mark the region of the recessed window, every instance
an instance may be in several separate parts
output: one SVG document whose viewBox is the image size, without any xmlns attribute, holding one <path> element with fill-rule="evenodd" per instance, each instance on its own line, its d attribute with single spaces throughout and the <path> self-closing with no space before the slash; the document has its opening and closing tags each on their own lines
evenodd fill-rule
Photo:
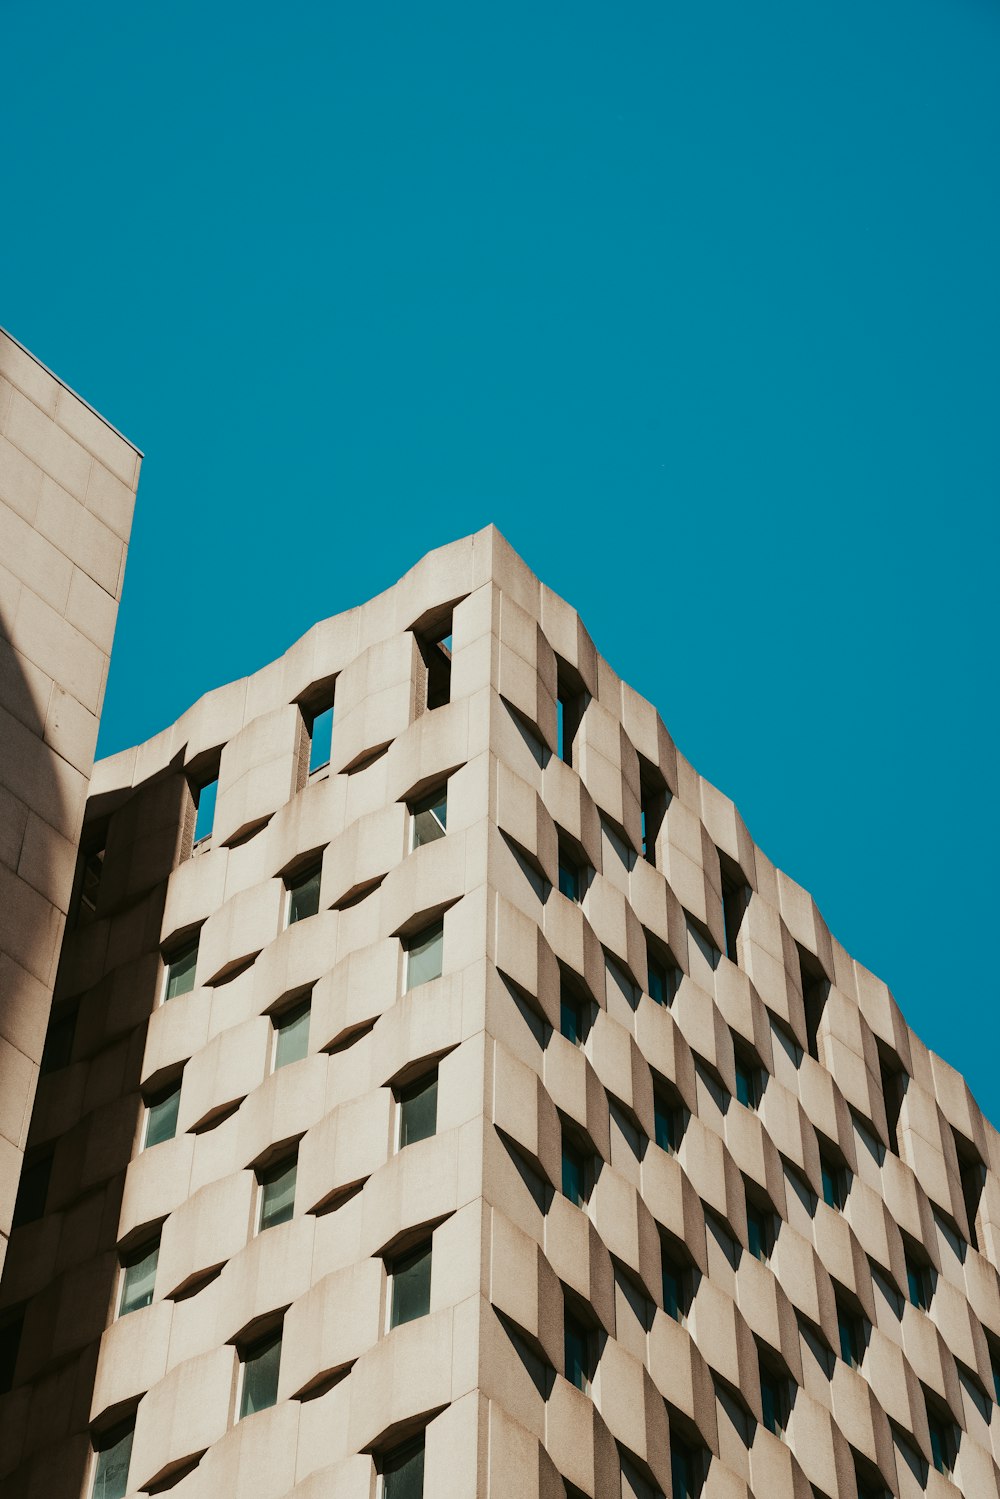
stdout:
<svg viewBox="0 0 1000 1499">
<path fill-rule="evenodd" d="M 286 901 L 286 926 L 290 926 L 300 921 L 316 915 L 319 910 L 321 875 L 321 863 L 316 863 L 296 875 L 287 877 L 285 881 L 287 894 Z"/>
<path fill-rule="evenodd" d="M 159 1250 L 159 1237 L 155 1241 L 149 1242 L 123 1260 L 121 1278 L 118 1312 L 119 1317 L 152 1304 Z"/>
<path fill-rule="evenodd" d="M 652 1000 L 661 1006 L 669 1007 L 678 991 L 683 975 L 677 964 L 647 942 L 647 990 Z"/>
<path fill-rule="evenodd" d="M 589 1032 L 590 1024 L 590 1006 L 570 980 L 562 975 L 560 989 L 560 1034 L 574 1045 L 583 1045 Z"/>
<path fill-rule="evenodd" d="M 748 1196 L 746 1207 L 747 1214 L 748 1248 L 751 1255 L 758 1260 L 765 1262 L 771 1258 L 776 1241 L 778 1220 L 773 1210 Z"/>
<path fill-rule="evenodd" d="M 423 1435 L 418 1439 L 394 1449 L 377 1461 L 379 1476 L 378 1499 L 423 1499 L 424 1487 L 424 1464 L 425 1444 Z"/>
<path fill-rule="evenodd" d="M 411 831 L 410 844 L 411 850 L 444 837 L 447 830 L 447 785 L 444 784 L 426 796 L 410 804 L 410 825 Z"/>
<path fill-rule="evenodd" d="M 430 711 L 445 705 L 450 701 L 452 666 L 452 650 L 451 621 L 450 617 L 433 632 L 415 632 L 422 665 L 417 694 L 417 712 Z"/>
<path fill-rule="evenodd" d="M 886 1115 L 889 1148 L 898 1156 L 899 1152 L 898 1127 L 903 1099 L 905 1095 L 908 1078 L 897 1056 L 880 1042 L 878 1046 L 880 1078 Z"/>
<path fill-rule="evenodd" d="M 279 1328 L 246 1346 L 237 1346 L 241 1364 L 238 1420 L 276 1405 L 279 1377 L 283 1329 Z"/>
<path fill-rule="evenodd" d="M 683 1325 L 690 1311 L 695 1291 L 694 1266 L 686 1250 L 679 1245 L 670 1244 L 665 1240 L 661 1240 L 661 1253 L 662 1288 L 664 1312 L 674 1320 Z"/>
<path fill-rule="evenodd" d="M 737 941 L 751 896 L 751 889 L 742 870 L 736 862 L 719 850 L 720 872 L 721 876 L 726 956 L 734 963 L 738 962 Z"/>
<path fill-rule="evenodd" d="M 757 1110 L 761 1104 L 766 1080 L 766 1073 L 755 1057 L 745 1047 L 737 1045 L 734 1052 L 736 1095 L 737 1101 L 749 1109 Z"/>
<path fill-rule="evenodd" d="M 850 1190 L 851 1174 L 846 1166 L 832 1151 L 830 1147 L 821 1144 L 819 1149 L 823 1194 L 824 1201 L 827 1205 L 838 1210 L 843 1210 Z"/>
<path fill-rule="evenodd" d="M 588 696 L 581 677 L 575 668 L 557 657 L 557 754 L 566 764 L 572 766 L 574 762 L 574 748 L 588 700 Z"/>
<path fill-rule="evenodd" d="M 42 1218 L 45 1213 L 54 1152 L 51 1147 L 26 1156 L 22 1167 L 12 1221 L 12 1230 Z"/>
<path fill-rule="evenodd" d="M 433 1136 L 436 1131 L 438 1083 L 438 1069 L 434 1069 L 396 1091 L 398 1127 L 397 1139 L 400 1150 L 413 1143 Z"/>
<path fill-rule="evenodd" d="M 640 757 L 640 823 L 643 858 L 653 866 L 657 865 L 657 842 L 670 796 L 665 780 L 659 770 L 649 762 Z"/>
<path fill-rule="evenodd" d="M 134 1419 L 118 1426 L 95 1440 L 95 1453 L 91 1499 L 124 1499 L 128 1489 L 128 1478 L 134 1431 Z"/>
<path fill-rule="evenodd" d="M 573 902 L 579 903 L 583 895 L 584 881 L 584 870 L 573 852 L 565 843 L 560 842 L 558 862 L 558 886 L 560 893 Z"/>
<path fill-rule="evenodd" d="M 564 1346 L 565 1378 L 583 1393 L 589 1393 L 596 1370 L 597 1356 L 597 1340 L 595 1328 L 586 1322 L 575 1306 L 564 1297 Z"/>
<path fill-rule="evenodd" d="M 790 1416 L 792 1401 L 792 1384 L 787 1374 L 779 1368 L 775 1359 L 758 1352 L 763 1425 L 774 1435 L 781 1436 L 786 1430 Z"/>
<path fill-rule="evenodd" d="M 904 1255 L 907 1277 L 908 1296 L 911 1304 L 918 1308 L 925 1310 L 929 1308 L 933 1293 L 933 1273 L 929 1262 L 918 1253 L 916 1249 L 904 1243 Z"/>
<path fill-rule="evenodd" d="M 311 998 L 306 998 L 293 1008 L 271 1017 L 274 1031 L 273 1072 L 307 1056 L 311 1011 Z"/>
<path fill-rule="evenodd" d="M 707 1475 L 710 1457 L 706 1449 L 684 1438 L 670 1426 L 671 1479 L 673 1499 L 698 1499 L 702 1492 Z"/>
<path fill-rule="evenodd" d="M 986 1180 L 986 1168 L 974 1145 L 953 1128 L 952 1133 L 959 1165 L 960 1179 L 969 1233 L 969 1242 L 974 1249 L 979 1249 L 977 1222 L 979 1207 Z"/>
<path fill-rule="evenodd" d="M 440 977 L 443 971 L 443 940 L 444 926 L 442 920 L 438 920 L 405 940 L 405 969 L 404 992 L 408 992 L 425 983 Z"/>
<path fill-rule="evenodd" d="M 562 1140 L 562 1173 L 561 1177 L 563 1194 L 574 1204 L 583 1207 L 589 1197 L 592 1184 L 592 1174 L 590 1158 L 564 1128 Z"/>
<path fill-rule="evenodd" d="M 925 1393 L 932 1460 L 935 1470 L 946 1476 L 951 1476 L 957 1462 L 959 1439 L 959 1433 L 955 1423 L 943 1405 L 931 1400 Z"/>
<path fill-rule="evenodd" d="M 389 1329 L 429 1314 L 430 1309 L 432 1254 L 432 1242 L 428 1240 L 417 1247 L 388 1261 L 387 1268 L 390 1285 L 390 1308 Z"/>
<path fill-rule="evenodd" d="M 818 1061 L 818 1033 L 830 988 L 830 982 L 817 957 L 796 943 L 799 959 L 801 988 L 803 997 L 808 1049 L 811 1056 Z"/>
<path fill-rule="evenodd" d="M 866 1345 L 866 1331 L 864 1318 L 860 1314 L 844 1297 L 843 1293 L 837 1292 L 836 1299 L 839 1337 L 841 1358 L 852 1368 L 858 1368 L 862 1361 Z"/>
<path fill-rule="evenodd" d="M 316 700 L 309 706 L 303 705 L 303 715 L 309 740 L 309 752 L 308 771 L 309 775 L 329 765 L 332 747 L 332 731 L 334 720 L 334 701 L 332 688 L 328 688 L 325 692 L 316 695 Z"/>
<path fill-rule="evenodd" d="M 77 891 L 74 916 L 76 924 L 85 924 L 95 917 L 106 851 L 107 826 L 97 831 L 85 832 L 77 869 Z"/>
<path fill-rule="evenodd" d="M 655 1143 L 670 1154 L 675 1154 L 679 1148 L 683 1137 L 685 1119 L 683 1106 L 679 1098 L 661 1084 L 654 1087 L 653 1099 L 654 1107 L 654 1133 Z"/>
<path fill-rule="evenodd" d="M 196 807 L 196 816 L 194 834 L 194 842 L 195 846 L 212 836 L 217 797 L 218 781 L 217 777 L 192 789 Z"/>
<path fill-rule="evenodd" d="M 194 990 L 196 969 L 199 946 L 199 940 L 196 936 L 193 940 L 167 954 L 165 960 L 164 1000 L 168 1001 Z"/>
<path fill-rule="evenodd" d="M 175 1138 L 181 1089 L 181 1084 L 178 1080 L 149 1101 L 147 1108 L 143 1144 L 143 1148 L 149 1148 L 163 1142 Z"/>
<path fill-rule="evenodd" d="M 287 1157 L 259 1173 L 257 1231 L 262 1232 L 269 1228 L 288 1222 L 293 1217 L 297 1174 L 297 1156 Z"/>
<path fill-rule="evenodd" d="M 46 1075 L 66 1067 L 71 1062 L 78 1012 L 76 1005 L 53 1012 L 48 1027 L 40 1064 L 40 1075 Z"/>
<path fill-rule="evenodd" d="M 0 1316 L 0 1395 L 9 1392 L 13 1385 L 23 1329 L 24 1319 L 24 1306 L 6 1309 Z"/>
</svg>

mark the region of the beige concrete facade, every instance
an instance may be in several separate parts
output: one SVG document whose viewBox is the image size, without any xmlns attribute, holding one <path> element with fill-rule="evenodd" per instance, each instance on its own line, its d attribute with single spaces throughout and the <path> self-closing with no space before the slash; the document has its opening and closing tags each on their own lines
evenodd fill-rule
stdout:
<svg viewBox="0 0 1000 1499">
<path fill-rule="evenodd" d="M 0 1270 L 6 1253 L 66 916 L 72 894 L 80 835 L 120 595 L 141 457 L 137 450 L 5 332 L 0 329 Z"/>
<path fill-rule="evenodd" d="M 29 1146 L 52 1161 L 46 1197 L 12 1237 L 3 1289 L 12 1390 L 0 1399 L 0 1488 L 11 1499 L 173 1492 L 180 1499 L 400 1499 L 811 1498 L 999 1495 L 1000 1143 L 960 1077 L 911 1033 L 887 988 L 836 943 L 811 899 L 754 845 L 736 809 L 680 756 L 658 715 L 601 660 L 576 612 L 539 582 L 493 528 L 430 554 L 383 596 L 317 626 L 269 668 L 206 696 L 161 736 L 96 766 L 85 834 L 106 851 L 93 909 L 66 937 L 55 998 L 77 1014 L 71 1054 L 39 1084 Z M 310 767 L 315 716 L 336 699 L 329 764 Z M 218 776 L 214 826 L 194 847 L 195 802 Z"/>
</svg>

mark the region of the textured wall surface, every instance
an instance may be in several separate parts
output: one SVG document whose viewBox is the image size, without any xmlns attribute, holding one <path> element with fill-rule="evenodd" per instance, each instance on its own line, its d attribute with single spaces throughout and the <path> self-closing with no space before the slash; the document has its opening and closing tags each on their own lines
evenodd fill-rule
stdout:
<svg viewBox="0 0 1000 1499">
<path fill-rule="evenodd" d="M 0 1269 L 5 1257 L 65 919 L 72 892 L 80 833 L 122 583 L 141 454 L 11 338 L 0 329 Z"/>
<path fill-rule="evenodd" d="M 1000 1342 L 998 1140 L 960 1078 L 912 1035 L 884 983 L 857 965 L 830 934 L 812 900 L 757 849 L 734 807 L 682 759 L 659 718 L 598 656 L 576 612 L 539 583 L 492 528 L 429 555 L 386 594 L 317 626 L 275 664 L 206 696 L 161 736 L 96 767 L 86 830 L 106 851 L 94 907 L 65 940 L 56 1003 L 77 1015 L 71 1050 L 39 1085 L 29 1144 L 52 1158 L 47 1193 L 13 1235 L 2 1292 L 12 1390 L 0 1399 L 0 1483 L 11 1498 L 75 1499 L 93 1483 L 94 1450 L 124 1443 L 129 1494 L 372 1499 L 385 1455 L 424 1434 L 424 1494 L 453 1499 L 609 1499 L 702 1493 L 715 1499 L 998 1494 Z M 430 1243 L 431 1275 L 419 1316 L 389 1328 L 400 1255 Z M 262 1409 L 238 1419 L 250 1357 L 281 1334 L 277 1381 Z M 434 1133 L 400 1141 L 401 1099 L 437 1067 Z M 447 784 L 446 832 L 412 848 L 411 807 Z M 258 1228 L 262 1191 L 295 1159 L 294 1204 L 284 1221 Z M 336 692 L 330 764 L 310 770 L 310 723 Z M 122 1267 L 154 1263 L 147 1305 L 120 1314 Z M 308 1042 L 277 1068 L 282 1020 L 308 1003 Z M 320 867 L 317 911 L 287 926 L 289 891 Z M 219 777 L 212 833 L 193 845 L 196 800 Z M 407 989 L 428 967 L 419 938 L 442 922 L 441 973 Z"/>
</svg>

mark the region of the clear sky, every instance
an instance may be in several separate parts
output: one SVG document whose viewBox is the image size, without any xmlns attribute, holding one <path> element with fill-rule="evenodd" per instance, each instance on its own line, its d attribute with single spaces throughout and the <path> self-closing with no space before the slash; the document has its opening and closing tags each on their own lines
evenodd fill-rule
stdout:
<svg viewBox="0 0 1000 1499">
<path fill-rule="evenodd" d="M 1000 11 L 993 0 L 709 0 L 700 4 L 329 4 L 13 5 L 3 8 L 4 98 L 0 321 L 146 451 L 100 747 L 107 753 L 158 731 L 202 692 L 270 661 L 311 624 L 386 587 L 428 548 L 495 521 L 536 572 L 577 606 L 613 667 L 657 704 L 684 754 L 737 802 L 757 842 L 815 896 L 835 936 L 887 981 L 919 1034 L 961 1069 L 998 1123 L 996 704 L 997 507 L 1000 500 Z"/>
</svg>

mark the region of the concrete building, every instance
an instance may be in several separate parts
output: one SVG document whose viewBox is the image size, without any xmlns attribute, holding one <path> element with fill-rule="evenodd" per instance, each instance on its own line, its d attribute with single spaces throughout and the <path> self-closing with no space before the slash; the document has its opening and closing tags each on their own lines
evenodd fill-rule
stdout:
<svg viewBox="0 0 1000 1499">
<path fill-rule="evenodd" d="M 73 1019 L 72 1041 L 39 1084 L 29 1143 L 48 1180 L 12 1237 L 2 1292 L 9 1391 L 0 1401 L 0 1486 L 8 1499 L 72 1499 L 170 1491 L 179 1498 L 433 1499 L 824 1499 L 999 1495 L 1000 1143 L 959 1077 L 910 1032 L 887 988 L 838 945 L 811 900 L 754 845 L 736 809 L 680 756 L 658 715 L 598 655 L 579 618 L 489 529 L 429 555 L 383 596 L 317 626 L 264 671 L 208 694 L 158 737 L 95 767 L 83 845 L 104 857 L 62 951 L 55 1016 Z"/>
<path fill-rule="evenodd" d="M 0 329 L 0 1266 L 2 1270 L 13 1216 L 33 1098 L 49 1020 L 56 966 L 77 865 L 77 855 L 123 575 L 142 454 L 5 332 Z M 51 1032 L 54 1049 L 60 1045 L 58 1026 Z"/>
</svg>

